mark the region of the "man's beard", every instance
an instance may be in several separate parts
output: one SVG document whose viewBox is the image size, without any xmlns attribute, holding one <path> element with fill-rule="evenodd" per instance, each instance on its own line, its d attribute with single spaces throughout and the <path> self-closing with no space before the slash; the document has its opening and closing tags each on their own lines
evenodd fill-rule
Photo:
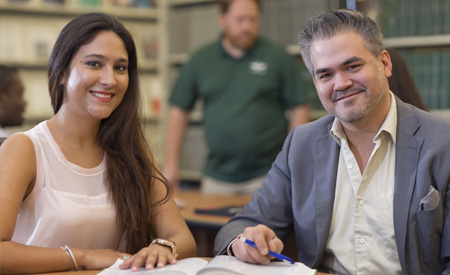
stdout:
<svg viewBox="0 0 450 275">
<path fill-rule="evenodd" d="M 246 50 L 252 47 L 254 44 L 257 38 L 257 35 L 253 35 L 249 33 L 241 33 L 241 34 L 234 36 L 228 36 L 230 43 L 233 47 L 238 48 L 244 50 Z M 249 39 L 243 39 L 242 36 L 249 36 Z"/>
<path fill-rule="evenodd" d="M 367 88 L 362 86 L 362 87 L 355 88 L 350 90 L 358 90 L 364 93 L 359 96 L 364 96 L 366 100 L 362 105 L 356 105 L 352 107 L 349 105 L 355 105 L 351 101 L 344 105 L 348 104 L 347 109 L 341 110 L 336 108 L 332 111 L 330 110 L 326 110 L 332 115 L 337 117 L 341 120 L 348 123 L 355 123 L 363 120 L 369 117 L 375 110 L 380 103 L 386 91 L 375 96 L 367 96 Z"/>
</svg>

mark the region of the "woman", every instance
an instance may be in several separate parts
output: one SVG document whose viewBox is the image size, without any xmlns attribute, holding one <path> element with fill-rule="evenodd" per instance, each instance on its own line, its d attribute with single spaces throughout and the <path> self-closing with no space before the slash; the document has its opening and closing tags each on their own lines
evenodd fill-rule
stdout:
<svg viewBox="0 0 450 275">
<path fill-rule="evenodd" d="M 107 14 L 85 14 L 74 19 L 65 26 L 55 44 L 49 62 L 49 90 L 55 115 L 27 132 L 13 135 L 4 142 L 0 150 L 0 195 L 1 273 L 31 273 L 56 271 L 72 269 L 100 269 L 110 266 L 119 258 L 126 258 L 134 254 L 120 266 L 136 270 L 143 265 L 149 268 L 176 263 L 176 253 L 182 258 L 195 256 L 196 250 L 195 242 L 171 196 L 169 186 L 157 168 L 146 144 L 139 117 L 138 69 L 135 46 L 131 36 L 121 23 Z"/>
</svg>

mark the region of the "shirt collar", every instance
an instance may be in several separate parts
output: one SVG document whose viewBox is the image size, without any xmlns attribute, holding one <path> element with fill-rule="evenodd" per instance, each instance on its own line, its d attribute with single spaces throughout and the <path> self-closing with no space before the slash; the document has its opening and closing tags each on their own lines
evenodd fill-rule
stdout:
<svg viewBox="0 0 450 275">
<path fill-rule="evenodd" d="M 219 36 L 219 38 L 217 42 L 217 46 L 219 50 L 221 56 L 231 58 L 236 59 L 227 52 L 223 46 L 222 40 L 224 35 L 223 31 Z M 258 47 L 260 41 L 260 37 L 258 37 L 252 47 L 248 49 L 240 59 L 244 58 L 245 57 L 254 50 Z"/>
<path fill-rule="evenodd" d="M 389 91 L 391 99 L 391 102 L 389 110 L 385 120 L 380 128 L 380 129 L 373 139 L 374 142 L 379 139 L 380 139 L 382 135 L 387 135 L 391 137 L 393 143 L 396 144 L 397 116 L 397 104 L 393 92 Z M 330 133 L 331 137 L 341 146 L 341 139 L 348 140 L 343 129 L 340 120 L 336 117 L 335 117 Z"/>
</svg>

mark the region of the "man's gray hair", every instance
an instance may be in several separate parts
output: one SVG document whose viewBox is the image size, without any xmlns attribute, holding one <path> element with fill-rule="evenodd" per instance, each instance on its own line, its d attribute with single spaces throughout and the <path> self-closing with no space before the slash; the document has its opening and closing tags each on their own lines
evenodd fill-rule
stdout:
<svg viewBox="0 0 450 275">
<path fill-rule="evenodd" d="M 368 49 L 374 56 L 378 57 L 384 49 L 383 40 L 383 36 L 381 30 L 375 22 L 366 15 L 358 11 L 343 9 L 339 9 L 326 12 L 310 20 L 304 29 L 299 35 L 299 41 L 300 49 L 303 60 L 311 75 L 314 77 L 313 66 L 312 67 L 310 52 L 312 43 L 316 40 L 327 39 L 337 34 L 351 32 L 355 32 L 361 35 L 365 42 L 365 44 Z"/>
</svg>

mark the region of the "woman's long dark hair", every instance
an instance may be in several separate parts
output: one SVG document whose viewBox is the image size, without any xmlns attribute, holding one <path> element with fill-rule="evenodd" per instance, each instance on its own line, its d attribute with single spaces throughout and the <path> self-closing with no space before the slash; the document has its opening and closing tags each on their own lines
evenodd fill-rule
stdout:
<svg viewBox="0 0 450 275">
<path fill-rule="evenodd" d="M 114 31 L 123 41 L 128 54 L 129 64 L 128 63 L 129 84 L 122 101 L 109 117 L 102 120 L 99 131 L 99 137 L 100 143 L 107 155 L 107 182 L 116 211 L 116 220 L 119 227 L 124 232 L 126 239 L 126 252 L 133 254 L 149 244 L 154 237 L 153 232 L 152 217 L 156 214 L 154 210 L 156 205 L 166 202 L 171 194 L 169 185 L 155 165 L 144 135 L 140 118 L 140 103 L 137 58 L 135 44 L 130 34 L 121 23 L 111 16 L 103 13 L 90 13 L 76 17 L 65 26 L 59 35 L 52 52 L 49 63 L 48 75 L 49 79 L 49 90 L 53 109 L 55 114 L 59 111 L 63 101 L 64 89 L 61 79 L 68 70 L 72 59 L 80 47 L 92 41 L 99 32 L 106 31 Z M 151 192 L 153 184 L 164 184 L 167 191 L 165 197 L 161 200 L 156 200 Z"/>
<path fill-rule="evenodd" d="M 394 49 L 387 49 L 390 56 L 393 67 L 392 70 L 392 76 L 388 80 L 390 90 L 396 95 L 403 101 L 407 103 L 411 104 L 423 110 L 428 111 L 428 109 L 426 105 L 422 99 L 420 93 L 417 88 L 408 68 L 401 55 L 401 53 Z"/>
</svg>

